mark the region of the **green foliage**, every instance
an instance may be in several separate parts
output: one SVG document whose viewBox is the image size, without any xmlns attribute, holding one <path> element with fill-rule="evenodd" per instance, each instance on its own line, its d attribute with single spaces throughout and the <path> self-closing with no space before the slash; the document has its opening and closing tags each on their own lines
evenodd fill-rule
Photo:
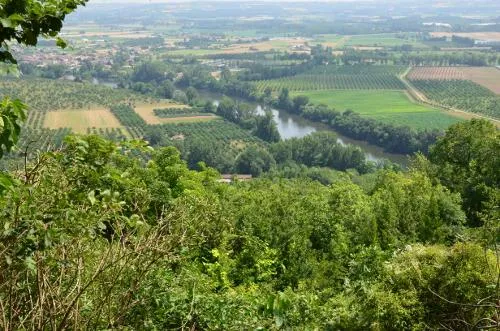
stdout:
<svg viewBox="0 0 500 331">
<path fill-rule="evenodd" d="M 21 129 L 21 125 L 24 120 L 26 120 L 26 106 L 18 100 L 11 100 L 8 98 L 4 98 L 0 105 L 0 158 L 2 158 L 5 152 L 10 152 L 19 139 Z"/>
<path fill-rule="evenodd" d="M 454 125 L 448 129 L 445 136 L 441 137 L 431 150 L 429 158 L 433 165 L 427 167 L 421 164 L 419 168 L 424 168 L 431 176 L 439 179 L 442 183 L 453 191 L 460 193 L 463 199 L 463 206 L 469 217 L 470 225 L 481 225 L 481 214 L 490 213 L 499 206 L 493 207 L 500 185 L 500 176 L 498 170 L 500 166 L 500 136 L 498 130 L 489 122 L 485 120 L 472 120 L 472 121 Z"/>
<path fill-rule="evenodd" d="M 345 66 L 317 66 L 313 69 L 305 73 L 290 77 L 285 77 L 277 79 L 260 81 L 256 83 L 258 90 L 263 93 L 267 88 L 273 91 L 279 91 L 285 88 L 291 91 L 325 90 L 332 89 L 375 89 L 404 90 L 405 86 L 398 77 L 404 71 L 405 67 L 399 66 L 343 65 Z"/>
<path fill-rule="evenodd" d="M 250 146 L 243 151 L 243 152 L 239 154 L 235 162 L 235 167 L 236 171 L 242 174 L 250 174 L 254 176 L 258 176 L 265 172 L 269 171 L 275 164 L 275 161 L 270 153 L 265 149 L 254 146 Z"/>
<path fill-rule="evenodd" d="M 95 136 L 71 136 L 60 151 L 44 154 L 23 173 L 11 174 L 21 181 L 0 199 L 0 301 L 4 314 L 0 314 L 0 323 L 15 329 L 71 328 L 166 329 L 180 328 L 199 329 L 354 329 L 434 329 L 444 325 L 457 329 L 494 315 L 498 268 L 492 251 L 471 242 L 456 244 L 457 237 L 461 238 L 464 215 L 461 211 L 459 198 L 419 172 L 395 173 L 386 169 L 373 178 L 377 181 L 366 191 L 352 182 L 347 174 L 338 175 L 330 187 L 303 177 L 290 180 L 274 177 L 229 185 L 218 182 L 218 172 L 199 164 L 200 171 L 189 170 L 177 149 L 170 147 L 154 150 L 141 141 L 114 143 Z M 248 146 L 239 159 L 254 167 L 257 160 L 269 158 L 262 150 Z M 475 306 L 481 300 L 485 305 Z"/>
<path fill-rule="evenodd" d="M 479 85 L 471 81 L 461 80 L 413 80 L 412 83 L 427 96 L 436 103 L 450 108 L 463 110 L 465 111 L 482 114 L 496 118 L 500 118 L 500 97 L 486 88 Z"/>
</svg>

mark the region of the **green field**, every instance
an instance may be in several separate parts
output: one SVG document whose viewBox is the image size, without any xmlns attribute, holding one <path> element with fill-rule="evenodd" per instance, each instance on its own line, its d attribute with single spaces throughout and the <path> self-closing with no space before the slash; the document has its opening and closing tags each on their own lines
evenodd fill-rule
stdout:
<svg viewBox="0 0 500 331">
<path fill-rule="evenodd" d="M 370 117 L 381 121 L 387 123 L 398 125 L 406 125 L 416 129 L 445 129 L 452 124 L 460 120 L 438 110 L 412 102 L 403 91 L 378 91 L 356 90 L 325 90 L 323 91 L 317 91 L 295 92 L 291 95 L 305 95 L 309 97 L 311 102 L 315 104 L 325 104 L 339 111 L 350 109 L 364 116 Z"/>
<path fill-rule="evenodd" d="M 340 35 L 332 34 L 325 34 L 323 35 L 316 35 L 313 40 L 312 39 L 309 43 L 310 45 L 314 45 L 321 44 L 328 47 L 337 48 L 341 47 L 347 38 L 348 37 Z"/>
<path fill-rule="evenodd" d="M 269 88 L 273 91 L 279 91 L 284 88 L 294 91 L 317 90 L 344 89 L 365 90 L 375 89 L 398 90 L 402 90 L 406 88 L 399 77 L 407 68 L 405 66 L 369 65 L 352 65 L 342 66 L 330 65 L 328 66 L 320 66 L 301 74 L 294 76 L 268 80 L 257 81 L 255 86 L 262 92 Z"/>
<path fill-rule="evenodd" d="M 429 48 L 426 45 L 418 41 L 412 36 L 406 39 L 398 38 L 396 34 L 392 33 L 385 34 L 373 34 L 357 35 L 349 36 L 348 40 L 344 44 L 344 46 L 349 47 L 357 46 L 378 47 L 390 47 L 406 45 L 411 45 L 417 48 Z"/>
</svg>

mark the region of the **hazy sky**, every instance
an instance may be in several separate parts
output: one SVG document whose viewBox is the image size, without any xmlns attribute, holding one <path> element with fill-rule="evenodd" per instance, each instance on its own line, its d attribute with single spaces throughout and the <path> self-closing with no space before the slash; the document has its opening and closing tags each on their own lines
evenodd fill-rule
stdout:
<svg viewBox="0 0 500 331">
<path fill-rule="evenodd" d="M 152 3 L 164 3 L 185 2 L 204 2 L 215 1 L 238 2 L 254 2 L 251 0 L 90 0 L 91 3 L 145 3 L 143 4 Z M 264 1 L 273 2 L 352 2 L 358 0 L 258 0 L 258 2 Z M 364 2 L 373 1 L 378 1 L 376 0 L 364 0 Z"/>
</svg>

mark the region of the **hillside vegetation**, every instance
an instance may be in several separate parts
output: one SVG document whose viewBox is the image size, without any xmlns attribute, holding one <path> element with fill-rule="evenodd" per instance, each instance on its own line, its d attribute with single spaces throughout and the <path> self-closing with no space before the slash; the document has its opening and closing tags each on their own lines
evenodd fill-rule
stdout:
<svg viewBox="0 0 500 331">
<path fill-rule="evenodd" d="M 64 149 L 41 156 L 36 163 L 28 164 L 25 171 L 12 173 L 13 184 L 0 196 L 0 292 L 0 324 L 12 329 L 240 329 L 253 328 L 276 329 L 433 329 L 443 327 L 466 330 L 469 325 L 491 325 L 490 317 L 498 313 L 497 299 L 499 267 L 494 244 L 498 240 L 499 156 L 499 135 L 495 128 L 483 120 L 454 125 L 432 150 L 429 160 L 419 156 L 410 172 L 402 173 L 387 170 L 365 177 L 340 176 L 330 187 L 308 179 L 285 179 L 277 177 L 230 185 L 218 183 L 218 172 L 202 166 L 200 171 L 189 170 L 174 147 L 153 150 L 140 141 L 117 144 L 95 136 L 74 136 L 67 138 Z"/>
</svg>

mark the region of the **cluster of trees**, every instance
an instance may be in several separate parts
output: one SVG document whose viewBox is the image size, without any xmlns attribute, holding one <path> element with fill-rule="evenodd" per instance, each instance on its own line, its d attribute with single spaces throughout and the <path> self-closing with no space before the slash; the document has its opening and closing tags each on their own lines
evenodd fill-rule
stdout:
<svg viewBox="0 0 500 331">
<path fill-rule="evenodd" d="M 270 112 L 267 112 L 263 115 L 258 114 L 255 108 L 248 104 L 237 102 L 225 96 L 219 103 L 216 109 L 215 113 L 229 121 L 230 121 L 239 125 L 243 128 L 251 131 L 255 135 L 261 139 L 268 142 L 276 142 L 281 139 L 276 125 Z M 207 102 L 205 109 L 210 110 L 211 106 L 211 102 Z"/>
<path fill-rule="evenodd" d="M 285 77 L 294 76 L 309 70 L 314 66 L 310 61 L 288 66 L 271 66 L 265 65 L 258 63 L 258 62 L 243 66 L 246 70 L 241 73 L 238 77 L 240 79 L 246 81 L 264 80 Z"/>
<path fill-rule="evenodd" d="M 431 151 L 429 159 L 420 156 L 412 170 L 406 173 L 384 170 L 365 179 L 365 185 L 354 184 L 346 173 L 329 186 L 307 179 L 262 179 L 231 185 L 219 183 L 217 171 L 202 166 L 199 171 L 190 171 L 174 147 L 153 150 L 140 141 L 116 144 L 95 136 L 74 136 L 67 139 L 64 149 L 44 155 L 34 164 L 28 164 L 24 173 L 11 173 L 14 184 L 0 195 L 0 281 L 1 324 L 14 329 L 74 328 L 223 329 L 259 328 L 268 329 L 458 329 L 498 327 L 498 258 L 499 214 L 498 147 L 500 136 L 494 127 L 485 121 L 474 121 L 453 126 Z M 306 157 L 309 148 L 293 140 L 284 146 L 279 154 L 299 158 Z M 471 189 L 483 191 L 481 203 L 460 196 Z M 468 210 L 477 205 L 474 220 Z M 250 151 L 247 158 L 256 162 Z"/>
<path fill-rule="evenodd" d="M 437 51 L 389 52 L 384 50 L 370 51 L 361 51 L 353 49 L 347 49 L 340 55 L 332 55 L 330 62 L 340 64 L 352 64 L 368 62 L 383 64 L 409 65 L 418 66 L 422 66 L 426 65 L 431 66 L 435 65 L 448 66 L 462 65 L 471 66 L 481 66 L 498 65 L 500 58 L 496 52 L 477 52 L 465 51 L 441 52 Z"/>
</svg>

